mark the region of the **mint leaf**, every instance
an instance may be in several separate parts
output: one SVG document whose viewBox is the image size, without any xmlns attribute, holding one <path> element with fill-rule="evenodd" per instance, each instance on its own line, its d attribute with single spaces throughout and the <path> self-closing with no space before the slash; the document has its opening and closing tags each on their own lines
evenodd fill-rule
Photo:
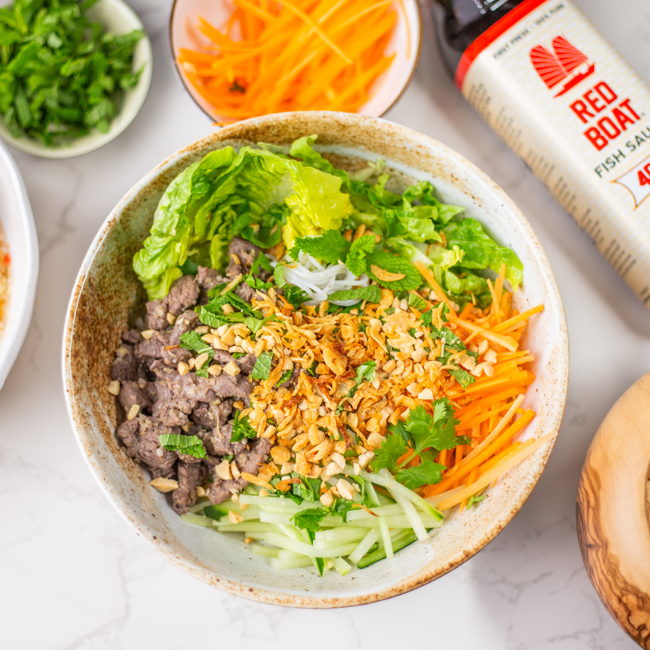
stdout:
<svg viewBox="0 0 650 650">
<path fill-rule="evenodd" d="M 286 370 L 281 376 L 279 380 L 275 386 L 279 386 L 289 380 L 292 374 L 292 370 Z"/>
<path fill-rule="evenodd" d="M 422 298 L 413 293 L 409 293 L 407 301 L 409 306 L 420 311 L 426 309 L 427 305 L 426 301 Z"/>
<path fill-rule="evenodd" d="M 408 291 L 416 289 L 422 285 L 423 280 L 419 272 L 415 266 L 407 260 L 383 251 L 376 250 L 366 257 L 369 265 L 367 272 L 368 276 L 383 286 L 392 290 L 404 290 Z M 371 270 L 372 264 L 391 273 L 402 274 L 406 277 L 399 280 L 393 281 L 382 281 Z"/>
<path fill-rule="evenodd" d="M 352 242 L 349 252 L 345 260 L 345 264 L 350 271 L 357 277 L 367 272 L 368 266 L 367 256 L 375 250 L 375 239 L 374 235 L 367 234 Z"/>
<path fill-rule="evenodd" d="M 179 346 L 199 354 L 208 353 L 210 361 L 214 356 L 215 352 L 211 345 L 209 345 L 203 340 L 199 334 L 193 331 L 182 333 Z"/>
<path fill-rule="evenodd" d="M 322 235 L 315 237 L 297 238 L 294 246 L 289 253 L 294 260 L 297 260 L 299 251 L 303 251 L 312 257 L 328 264 L 336 264 L 341 260 L 345 260 L 347 254 L 350 249 L 351 245 L 338 230 L 327 230 Z"/>
<path fill-rule="evenodd" d="M 399 470 L 395 476 L 396 480 L 403 484 L 406 487 L 413 490 L 424 485 L 430 485 L 440 482 L 442 475 L 442 471 L 447 468 L 443 465 L 430 461 L 424 461 L 417 466 Z"/>
<path fill-rule="evenodd" d="M 208 457 L 201 439 L 194 435 L 190 436 L 181 434 L 162 434 L 159 436 L 160 444 L 167 450 L 190 455 L 196 458 L 202 459 Z"/>
<path fill-rule="evenodd" d="M 370 285 L 370 286 L 347 290 L 344 290 L 335 292 L 328 297 L 329 300 L 339 301 L 356 300 L 361 301 L 365 300 L 370 303 L 379 303 L 381 299 L 381 290 L 379 286 L 375 285 Z"/>
<path fill-rule="evenodd" d="M 250 423 L 249 418 L 248 417 L 240 418 L 240 411 L 236 410 L 235 413 L 231 437 L 231 442 L 239 442 L 245 439 L 253 439 L 257 437 L 257 433 Z"/>
<path fill-rule="evenodd" d="M 457 381 L 463 388 L 467 388 L 471 384 L 475 383 L 476 379 L 468 372 L 462 368 L 458 368 L 456 369 L 449 369 L 449 372 Z"/>
<path fill-rule="evenodd" d="M 354 380 L 354 385 L 348 393 L 343 397 L 336 410 L 336 413 L 340 413 L 343 409 L 345 401 L 350 399 L 353 397 L 361 383 L 365 381 L 372 382 L 375 376 L 376 361 L 369 361 L 357 367 L 356 372 L 356 376 Z"/>
<path fill-rule="evenodd" d="M 269 378 L 273 357 L 273 353 L 269 351 L 265 351 L 260 354 L 250 375 L 251 378 L 255 380 L 265 380 Z"/>
<path fill-rule="evenodd" d="M 311 508 L 300 511 L 291 518 L 297 528 L 307 531 L 313 540 L 312 534 L 320 530 L 320 522 L 327 516 L 328 512 L 322 508 Z"/>
<path fill-rule="evenodd" d="M 217 329 L 223 325 L 227 325 L 231 322 L 223 315 L 214 313 L 207 310 L 205 306 L 196 309 L 199 319 L 203 325 L 207 325 L 213 329 Z"/>
</svg>

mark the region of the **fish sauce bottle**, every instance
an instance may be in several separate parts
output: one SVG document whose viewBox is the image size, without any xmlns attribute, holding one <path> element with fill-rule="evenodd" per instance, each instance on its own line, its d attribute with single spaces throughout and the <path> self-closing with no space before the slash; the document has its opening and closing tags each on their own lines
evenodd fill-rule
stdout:
<svg viewBox="0 0 650 650">
<path fill-rule="evenodd" d="M 570 0 L 428 0 L 436 25 L 442 55 L 464 97 L 546 186 L 643 302 L 650 307 L 650 88 Z"/>
</svg>

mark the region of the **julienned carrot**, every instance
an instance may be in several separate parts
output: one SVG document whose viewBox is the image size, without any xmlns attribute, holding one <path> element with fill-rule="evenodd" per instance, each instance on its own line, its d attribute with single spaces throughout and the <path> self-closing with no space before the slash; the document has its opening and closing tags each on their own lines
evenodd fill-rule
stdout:
<svg viewBox="0 0 650 650">
<path fill-rule="evenodd" d="M 447 478 L 440 483 L 425 489 L 425 495 L 432 496 L 442 492 L 453 484 L 458 482 L 470 473 L 472 469 L 479 466 L 491 457 L 502 450 L 502 448 L 510 444 L 514 436 L 518 434 L 533 418 L 535 414 L 531 411 L 527 411 L 523 416 L 512 425 L 495 440 L 485 449 L 466 463 L 463 467 L 453 474 L 448 473 Z"/>
<path fill-rule="evenodd" d="M 552 432 L 530 444 L 516 451 L 516 453 L 504 460 L 481 476 L 473 483 L 437 504 L 437 508 L 441 510 L 445 510 L 450 508 L 459 503 L 464 499 L 480 491 L 489 485 L 510 469 L 518 464 L 548 442 L 552 440 L 555 434 Z"/>
<path fill-rule="evenodd" d="M 232 0 L 236 8 L 221 30 L 199 17 L 198 29 L 210 42 L 211 46 L 179 51 L 178 60 L 188 81 L 211 106 L 214 117 L 224 123 L 259 115 L 290 110 L 340 110 L 356 112 L 371 96 L 377 80 L 391 66 L 394 56 L 385 54 L 397 21 L 397 12 L 393 0 L 278 0 L 272 3 L 265 0 Z"/>
<path fill-rule="evenodd" d="M 531 316 L 541 312 L 545 309 L 543 305 L 539 305 L 513 317 L 495 326 L 492 330 L 496 332 L 499 332 L 520 321 L 527 320 Z"/>
</svg>

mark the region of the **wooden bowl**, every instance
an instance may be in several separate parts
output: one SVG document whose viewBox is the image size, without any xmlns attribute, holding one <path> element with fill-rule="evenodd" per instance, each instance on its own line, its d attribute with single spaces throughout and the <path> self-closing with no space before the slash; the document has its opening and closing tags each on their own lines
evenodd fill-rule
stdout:
<svg viewBox="0 0 650 650">
<path fill-rule="evenodd" d="M 223 129 L 173 155 L 136 184 L 109 215 L 89 249 L 75 284 L 65 327 L 63 370 L 67 403 L 79 444 L 94 474 L 112 502 L 145 540 L 172 562 L 203 581 L 234 594 L 267 603 L 304 607 L 342 607 L 382 600 L 412 590 L 445 574 L 476 554 L 504 528 L 525 502 L 541 475 L 558 432 L 566 398 L 568 377 L 568 342 L 564 313 L 559 292 L 545 253 L 526 219 L 502 190 L 474 165 L 435 140 L 390 122 L 347 113 L 307 112 L 274 115 L 241 122 Z M 284 145 L 308 134 L 319 134 L 316 149 L 335 157 L 338 164 L 352 170 L 381 156 L 396 171 L 401 184 L 430 179 L 444 202 L 467 206 L 466 215 L 481 221 L 498 242 L 514 249 L 525 266 L 524 284 L 514 296 L 514 306 L 521 311 L 543 302 L 546 309 L 532 321 L 522 344 L 536 355 L 533 367 L 536 378 L 528 389 L 524 406 L 538 413 L 526 430 L 524 438 L 550 435 L 549 441 L 501 478 L 477 507 L 459 514 L 457 508 L 434 537 L 407 547 L 395 557 L 344 577 L 329 571 L 322 579 L 303 569 L 277 572 L 261 557 L 253 555 L 241 540 L 182 522 L 162 495 L 150 486 L 148 474 L 125 454 L 114 436 L 117 419 L 115 400 L 107 391 L 113 354 L 123 331 L 142 305 L 143 291 L 132 269 L 132 258 L 149 232 L 156 206 L 171 180 L 195 161 L 220 148 L 262 142 Z"/>
<path fill-rule="evenodd" d="M 590 579 L 604 605 L 617 622 L 641 647 L 650 649 L 650 528 L 647 511 L 647 493 L 650 456 L 650 372 L 638 381 L 619 399 L 603 421 L 587 453 L 579 486 L 577 504 L 577 530 L 582 557 Z"/>
</svg>

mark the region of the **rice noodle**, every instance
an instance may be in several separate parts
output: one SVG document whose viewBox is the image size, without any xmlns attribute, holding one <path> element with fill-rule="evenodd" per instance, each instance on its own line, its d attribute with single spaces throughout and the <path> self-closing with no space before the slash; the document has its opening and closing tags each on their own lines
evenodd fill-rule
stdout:
<svg viewBox="0 0 650 650">
<path fill-rule="evenodd" d="M 365 274 L 358 277 L 354 276 L 344 264 L 324 265 L 303 251 L 301 251 L 297 262 L 288 256 L 282 258 L 285 265 L 284 277 L 287 282 L 298 287 L 306 292 L 311 299 L 303 304 L 310 305 L 317 305 L 328 299 L 329 295 L 335 292 L 369 285 L 369 279 Z M 359 300 L 346 300 L 342 301 L 329 301 L 333 304 L 344 307 L 356 304 Z M 279 262 L 271 261 L 272 266 L 276 266 Z"/>
</svg>

